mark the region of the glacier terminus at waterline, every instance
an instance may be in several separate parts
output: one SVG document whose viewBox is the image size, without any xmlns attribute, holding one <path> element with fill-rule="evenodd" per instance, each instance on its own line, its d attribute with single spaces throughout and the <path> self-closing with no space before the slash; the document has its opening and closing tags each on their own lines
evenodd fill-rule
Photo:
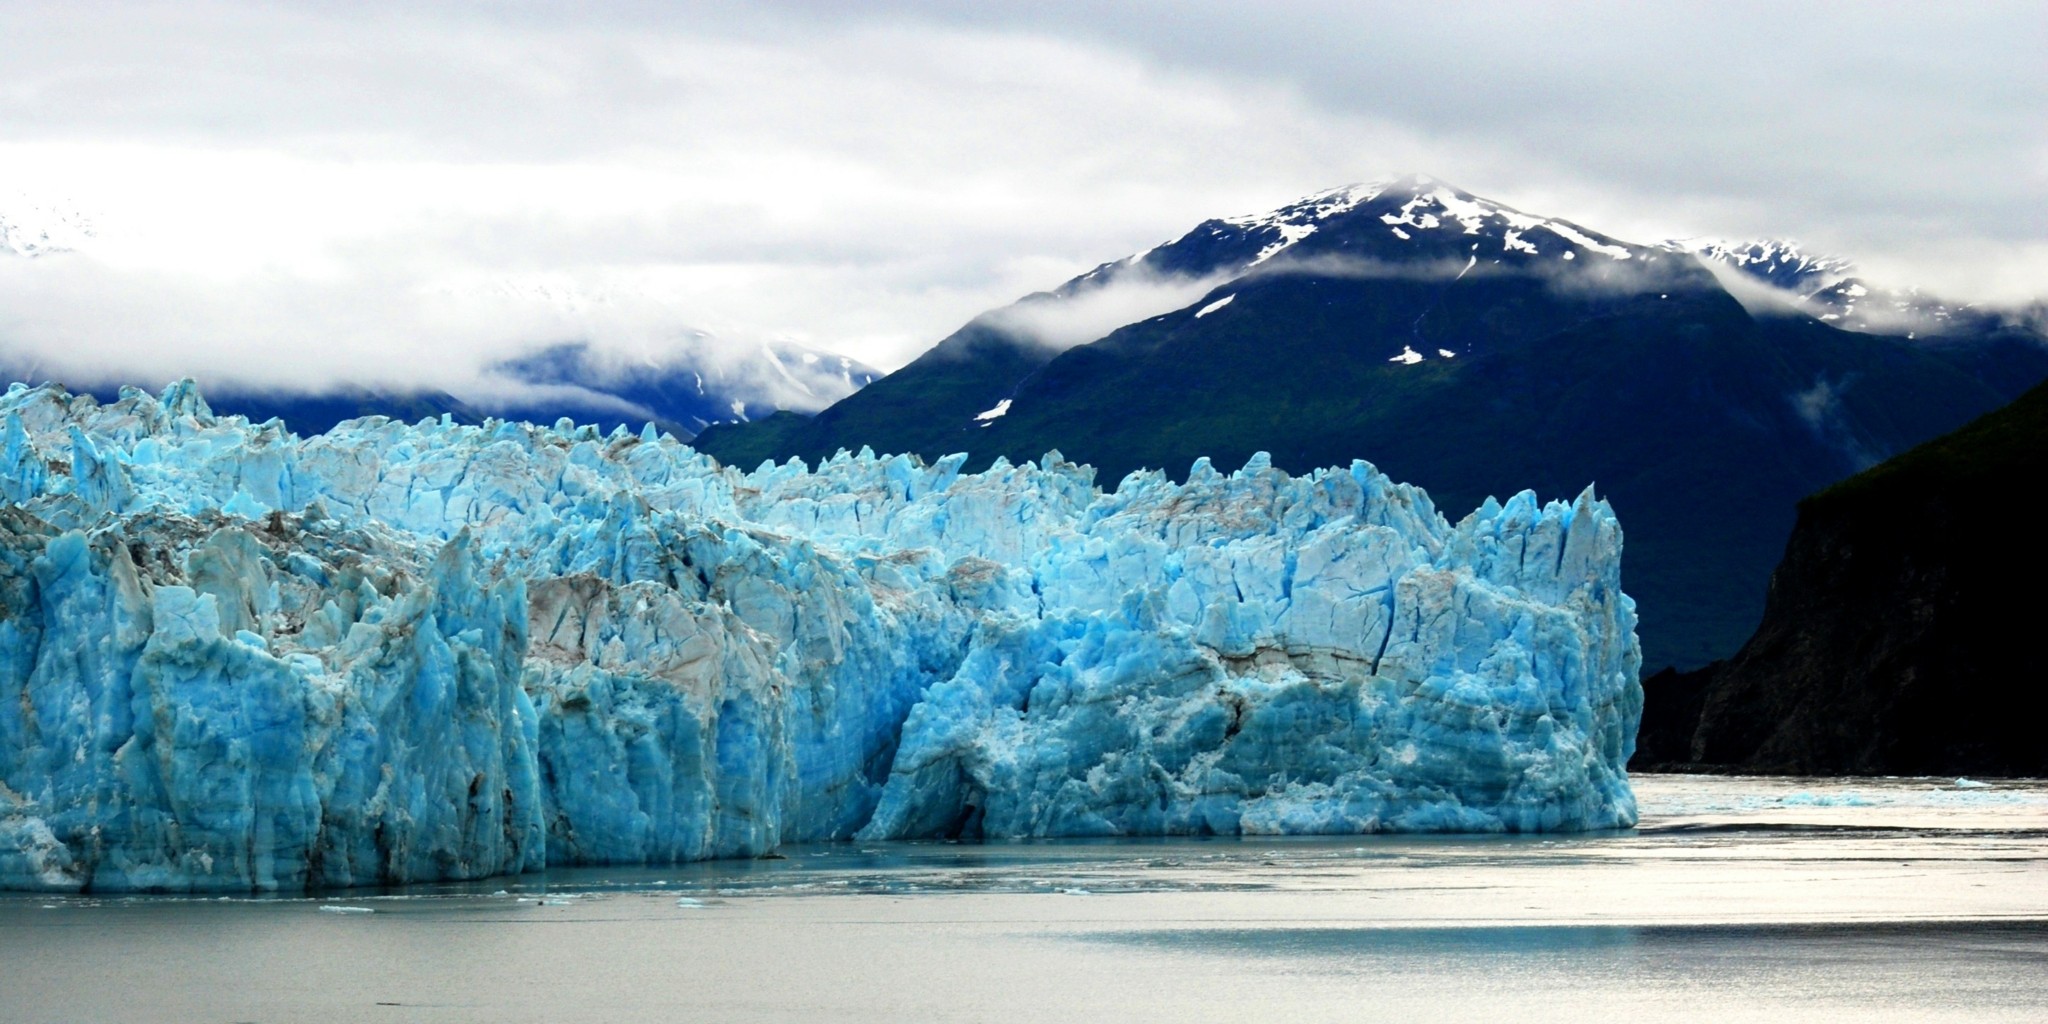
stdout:
<svg viewBox="0 0 2048 1024">
<path fill-rule="evenodd" d="M 59 890 L 274 891 L 471 878 L 570 864 L 650 864 L 764 854 L 787 842 L 870 839 L 1610 829 L 1636 821 L 1625 770 L 1641 708 L 1634 605 L 1620 590 L 1621 527 L 1590 488 L 1568 504 L 1520 494 L 1449 524 L 1420 489 L 1393 483 L 1363 461 L 1294 478 L 1258 457 L 1229 474 L 1198 461 L 1183 484 L 1140 471 L 1108 491 L 1059 456 L 962 475 L 963 460 L 855 455 L 736 471 L 666 437 L 557 424 L 354 421 L 315 438 L 213 412 L 188 382 L 155 396 L 129 388 L 116 403 L 16 384 L 0 401 L 0 887 Z"/>
</svg>

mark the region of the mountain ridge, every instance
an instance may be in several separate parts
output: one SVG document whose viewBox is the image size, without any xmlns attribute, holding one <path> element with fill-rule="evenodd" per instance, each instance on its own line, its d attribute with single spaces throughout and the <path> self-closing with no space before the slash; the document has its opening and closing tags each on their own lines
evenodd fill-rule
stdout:
<svg viewBox="0 0 2048 1024">
<path fill-rule="evenodd" d="M 1183 236 L 976 318 L 909 365 L 808 419 L 791 416 L 705 430 L 697 447 L 741 468 L 797 457 L 813 463 L 843 448 L 939 456 L 967 451 L 969 468 L 1056 450 L 1099 469 L 1106 484 L 1145 466 L 1179 478 L 1198 456 L 1228 467 L 1264 449 L 1283 470 L 1360 459 L 1427 488 L 1443 507 L 1465 507 L 1528 487 L 1561 498 L 1597 481 L 1629 532 L 1628 591 L 1642 602 L 1646 666 L 1702 664 L 1737 648 L 1761 616 L 1764 585 L 1804 495 L 2006 402 L 2048 373 L 2048 353 L 2036 335 L 1964 329 L 1932 339 L 1856 332 L 1792 306 L 1751 310 L 1693 253 L 1622 241 L 1567 221 L 1537 217 L 1422 177 L 1328 191 L 1264 215 L 1207 220 Z M 1202 283 L 1172 309 L 1149 313 L 1082 344 L 1054 350 L 1020 330 L 1034 308 L 1074 302 L 1130 276 L 1165 273 Z"/>
</svg>

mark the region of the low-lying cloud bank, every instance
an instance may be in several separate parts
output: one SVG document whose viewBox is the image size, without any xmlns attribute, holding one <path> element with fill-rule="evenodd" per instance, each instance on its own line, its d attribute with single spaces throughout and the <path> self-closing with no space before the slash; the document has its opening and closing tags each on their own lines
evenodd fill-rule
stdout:
<svg viewBox="0 0 2048 1024">
<path fill-rule="evenodd" d="M 1098 340 L 1121 327 L 1182 309 L 1231 279 L 1231 274 L 1192 276 L 1159 273 L 1143 264 L 1124 264 L 1105 274 L 1103 283 L 1085 283 L 1070 294 L 1039 293 L 983 316 L 980 322 L 1055 352 Z"/>
<path fill-rule="evenodd" d="M 587 343 L 582 369 L 596 381 L 685 366 L 714 389 L 808 413 L 836 401 L 854 387 L 836 355 L 804 352 L 787 338 L 747 333 L 716 335 L 695 327 L 654 285 L 565 275 L 522 279 L 421 281 L 404 274 L 343 273 L 321 278 L 285 272 L 240 275 L 228 280 L 153 268 L 122 268 L 82 252 L 0 260 L 0 372 L 87 387 L 133 384 L 153 388 L 189 375 L 216 387 L 313 392 L 352 387 L 399 390 L 439 389 L 486 407 L 546 402 L 566 395 L 499 369 L 501 364 L 565 342 Z M 585 407 L 603 407 L 606 400 L 590 398 Z"/>
</svg>

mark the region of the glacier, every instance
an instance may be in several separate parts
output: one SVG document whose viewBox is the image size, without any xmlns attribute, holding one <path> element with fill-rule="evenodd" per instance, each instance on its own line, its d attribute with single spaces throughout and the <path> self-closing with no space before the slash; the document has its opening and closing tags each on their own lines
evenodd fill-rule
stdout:
<svg viewBox="0 0 2048 1024">
<path fill-rule="evenodd" d="M 657 433 L 504 422 L 354 420 L 315 438 L 211 411 L 190 381 L 156 394 L 126 388 L 115 403 L 17 383 L 0 400 L 0 888 L 64 891 L 267 892 L 488 877 L 557 865 L 648 864 L 764 855 L 787 843 L 845 840 L 1298 833 L 1575 831 L 1630 827 L 1637 814 L 1625 771 L 1641 709 L 1634 604 L 1619 588 L 1621 527 L 1592 491 L 1547 505 L 1527 491 L 1449 524 L 1420 489 L 1392 482 L 1364 461 L 1294 478 L 1258 456 L 1228 474 L 1200 460 L 1181 484 L 1148 470 L 1107 489 L 1060 456 L 963 475 L 963 460 L 848 454 L 739 472 Z"/>
</svg>

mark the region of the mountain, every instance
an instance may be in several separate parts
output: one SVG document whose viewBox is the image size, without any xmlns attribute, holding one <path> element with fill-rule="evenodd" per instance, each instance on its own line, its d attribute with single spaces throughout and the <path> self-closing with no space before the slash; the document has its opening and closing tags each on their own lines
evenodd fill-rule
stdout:
<svg viewBox="0 0 2048 1024">
<path fill-rule="evenodd" d="M 1772 583 L 1762 624 L 1732 660 L 1689 673 L 1664 672 L 1645 681 L 1646 707 L 1635 765 L 1810 774 L 2048 775 L 2048 743 L 2039 724 L 2048 717 L 2048 654 L 2037 641 L 2039 603 L 2023 596 L 2031 581 L 2048 574 L 2048 551 L 1997 526 L 2007 510 L 2030 508 L 2048 468 L 2048 384 L 1956 432 L 1921 445 L 1807 499 Z"/>
<path fill-rule="evenodd" d="M 1618 240 L 1563 220 L 1529 215 L 1424 177 L 1330 191 L 1262 216 L 1207 221 L 1180 238 L 977 318 L 909 365 L 810 418 L 784 416 L 703 431 L 698 448 L 741 467 L 796 456 L 815 462 L 842 448 L 939 455 L 968 451 L 970 468 L 1057 450 L 1115 480 L 1141 466 L 1181 473 L 1199 455 L 1232 466 L 1261 450 L 1293 472 L 1359 458 L 1426 488 L 1442 507 L 1465 507 L 1528 487 L 1559 497 L 1596 481 L 1629 532 L 1624 584 L 1639 603 L 1646 665 L 1699 665 L 1735 650 L 1758 622 L 1765 585 L 1804 495 L 1996 407 L 2048 375 L 2048 353 L 2037 335 L 1958 332 L 1935 340 L 1849 331 L 1791 305 L 1748 308 L 1693 254 Z M 1096 307 L 1133 309 L 1119 295 L 1170 302 L 1064 349 L 1050 330 Z M 1797 260 L 1765 261 L 1797 279 Z"/>
<path fill-rule="evenodd" d="M 1693 253 L 1711 267 L 1725 267 L 1768 287 L 1776 294 L 1750 295 L 1762 315 L 1796 320 L 1803 316 L 1853 332 L 1901 337 L 1991 385 L 2002 394 L 2017 395 L 2041 379 L 2041 351 L 2048 334 L 2048 302 L 2017 309 L 1996 309 L 1947 300 L 1914 288 L 1890 288 L 1859 277 L 1852 262 L 1836 257 L 1811 254 L 1789 241 L 1740 242 L 1667 242 L 1667 248 Z"/>
</svg>

